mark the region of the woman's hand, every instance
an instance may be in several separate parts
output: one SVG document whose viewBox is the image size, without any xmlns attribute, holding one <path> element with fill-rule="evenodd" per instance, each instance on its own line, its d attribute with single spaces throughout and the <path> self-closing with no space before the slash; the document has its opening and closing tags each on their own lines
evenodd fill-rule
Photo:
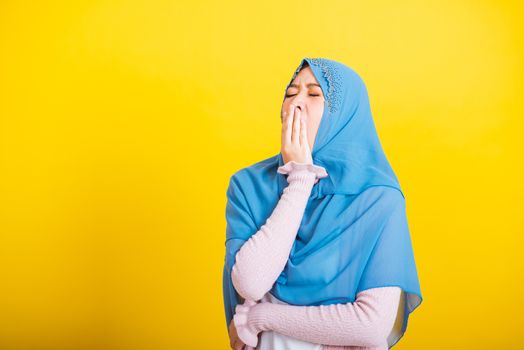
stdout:
<svg viewBox="0 0 524 350">
<path fill-rule="evenodd" d="M 284 165 L 290 161 L 294 161 L 298 163 L 312 164 L 313 162 L 310 147 L 308 141 L 306 120 L 302 118 L 300 108 L 297 108 L 295 105 L 291 104 L 288 110 L 283 112 L 282 119 L 282 141 L 281 152 L 283 157 Z"/>
<path fill-rule="evenodd" d="M 234 320 L 232 319 L 229 326 L 229 331 L 230 343 L 231 349 L 236 350 L 243 350 L 245 345 L 242 341 L 238 336 L 234 322 Z"/>
</svg>

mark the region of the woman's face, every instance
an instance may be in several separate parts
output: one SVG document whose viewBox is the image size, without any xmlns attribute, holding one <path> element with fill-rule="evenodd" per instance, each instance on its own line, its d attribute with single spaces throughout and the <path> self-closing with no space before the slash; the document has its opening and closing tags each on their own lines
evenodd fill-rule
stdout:
<svg viewBox="0 0 524 350">
<path fill-rule="evenodd" d="M 288 87 L 286 91 L 286 96 L 282 105 L 281 116 L 284 111 L 289 111 L 292 104 L 301 109 L 301 116 L 305 119 L 307 126 L 308 142 L 311 150 L 313 150 L 314 142 L 323 113 L 324 109 L 324 96 L 322 90 L 309 65 L 306 68 L 302 69 Z"/>
</svg>

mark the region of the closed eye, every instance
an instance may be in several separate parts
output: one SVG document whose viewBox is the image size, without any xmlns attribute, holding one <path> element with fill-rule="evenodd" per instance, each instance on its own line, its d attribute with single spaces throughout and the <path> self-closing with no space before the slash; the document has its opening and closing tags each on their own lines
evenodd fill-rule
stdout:
<svg viewBox="0 0 524 350">
<path fill-rule="evenodd" d="M 291 97 L 297 95 L 295 94 L 291 95 L 285 95 L 286 98 Z M 310 96 L 321 96 L 318 94 L 310 94 Z"/>
</svg>

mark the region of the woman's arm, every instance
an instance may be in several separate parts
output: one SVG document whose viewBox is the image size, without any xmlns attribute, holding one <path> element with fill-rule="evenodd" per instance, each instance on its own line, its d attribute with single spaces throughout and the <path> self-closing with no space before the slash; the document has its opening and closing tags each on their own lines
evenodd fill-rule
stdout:
<svg viewBox="0 0 524 350">
<path fill-rule="evenodd" d="M 258 340 L 258 332 L 272 330 L 287 336 L 313 343 L 326 345 L 326 350 L 331 346 L 354 346 L 349 349 L 359 349 L 357 347 L 387 349 L 387 339 L 394 325 L 398 310 L 402 290 L 394 285 L 385 287 L 373 288 L 358 293 L 356 300 L 352 303 L 311 306 L 300 306 L 263 302 L 237 305 L 234 320 L 238 335 L 243 342 L 249 346 L 256 347 Z"/>
<path fill-rule="evenodd" d="M 260 230 L 249 238 L 236 254 L 235 263 L 232 268 L 232 282 L 238 294 L 246 300 L 258 301 L 270 290 L 284 268 L 286 264 L 303 216 L 313 186 L 321 178 L 327 176 L 325 168 L 315 165 L 291 161 L 277 169 L 280 174 L 288 174 L 287 179 L 288 185 L 284 190 L 274 210 Z"/>
</svg>

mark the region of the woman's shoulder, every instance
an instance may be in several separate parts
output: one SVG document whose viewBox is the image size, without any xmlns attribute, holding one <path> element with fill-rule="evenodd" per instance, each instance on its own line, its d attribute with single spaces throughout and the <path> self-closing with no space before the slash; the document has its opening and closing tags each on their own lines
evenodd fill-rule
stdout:
<svg viewBox="0 0 524 350">
<path fill-rule="evenodd" d="M 403 192 L 399 189 L 395 187 L 383 185 L 375 185 L 367 188 L 357 195 L 356 202 L 366 207 L 373 207 L 371 206 L 379 207 L 383 209 L 387 208 L 394 209 L 400 206 L 405 206 L 405 198 Z"/>
<path fill-rule="evenodd" d="M 375 185 L 368 187 L 361 192 L 361 194 L 383 198 L 384 200 L 397 201 L 403 201 L 405 198 L 403 193 L 401 189 L 387 185 Z"/>
</svg>

